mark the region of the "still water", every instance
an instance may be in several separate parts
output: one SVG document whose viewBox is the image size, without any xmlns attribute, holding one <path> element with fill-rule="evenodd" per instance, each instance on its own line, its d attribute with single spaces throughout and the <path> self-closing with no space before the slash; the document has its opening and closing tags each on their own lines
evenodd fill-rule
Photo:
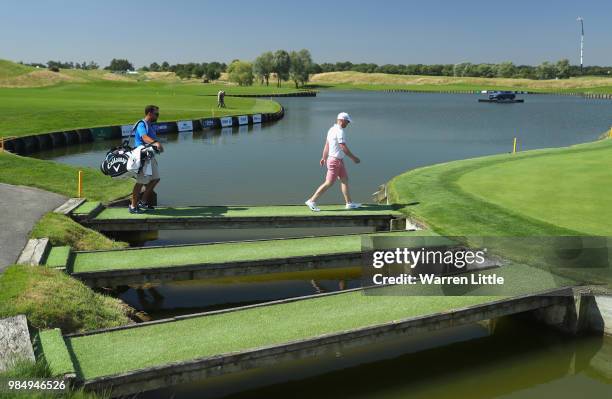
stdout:
<svg viewBox="0 0 612 399">
<path fill-rule="evenodd" d="M 273 124 L 164 136 L 166 152 L 159 157 L 162 180 L 157 190 L 160 205 L 302 203 L 323 179 L 324 171 L 318 164 L 326 133 L 338 112 L 348 111 L 355 122 L 347 129 L 349 148 L 363 160 L 359 166 L 347 161 L 354 201 L 367 202 L 378 185 L 407 170 L 434 163 L 511 151 L 513 137 L 519 137 L 519 150 L 564 146 L 593 140 L 612 125 L 611 101 L 540 95 L 525 96 L 525 104 L 478 104 L 476 95 L 461 95 L 322 91 L 316 98 L 284 98 L 279 100 L 286 108 L 285 118 Z M 295 362 L 144 394 L 145 398 L 255 397 L 455 398 L 612 397 L 612 341 L 594 336 L 571 339 L 515 318 L 484 325 L 474 325 L 407 338 L 311 361 Z M 353 288 L 359 284 L 358 271 L 344 271 L 333 274 L 315 274 L 254 280 L 194 281 L 128 289 L 118 294 L 124 301 L 156 318 L 252 304 L 277 299 Z M 146 236 L 116 237 L 140 245 L 159 245 L 361 232 L 354 229 L 254 229 L 250 230 L 219 230 L 165 231 Z M 77 165 L 97 167 L 113 142 L 99 142 L 38 153 L 37 157 Z M 337 187 L 325 195 L 322 203 L 338 203 L 342 198 Z"/>
<path fill-rule="evenodd" d="M 148 399 L 166 398 L 170 396 L 183 399 L 226 397 L 237 399 L 248 398 L 379 398 L 383 399 L 416 398 L 434 399 L 495 398 L 527 399 L 536 398 L 573 399 L 578 398 L 609 398 L 612 393 L 612 338 L 587 336 L 573 339 L 540 327 L 518 317 L 513 317 L 490 322 L 407 337 L 362 348 L 318 357 L 314 360 L 285 362 L 260 370 L 255 370 L 211 379 L 205 383 L 189 384 L 169 389 L 146 393 L 142 397 Z"/>
<path fill-rule="evenodd" d="M 260 126 L 170 135 L 164 138 L 166 151 L 159 158 L 162 180 L 157 190 L 160 204 L 172 205 L 225 204 L 271 204 L 302 203 L 322 181 L 325 171 L 318 164 L 327 131 L 340 111 L 348 111 L 355 121 L 347 130 L 349 148 L 363 161 L 358 166 L 347 160 L 354 201 L 368 202 L 378 185 L 409 169 L 433 163 L 511 151 L 513 137 L 518 137 L 521 149 L 563 146 L 593 140 L 612 125 L 610 101 L 546 95 L 525 95 L 525 103 L 509 104 L 477 103 L 478 95 L 385 93 L 349 91 L 343 92 L 324 92 L 315 97 L 276 99 L 286 107 L 286 116 L 276 123 Z M 99 142 L 43 152 L 35 156 L 78 165 L 98 167 L 112 142 Z M 326 194 L 321 202 L 338 203 L 343 199 L 337 187 Z"/>
</svg>

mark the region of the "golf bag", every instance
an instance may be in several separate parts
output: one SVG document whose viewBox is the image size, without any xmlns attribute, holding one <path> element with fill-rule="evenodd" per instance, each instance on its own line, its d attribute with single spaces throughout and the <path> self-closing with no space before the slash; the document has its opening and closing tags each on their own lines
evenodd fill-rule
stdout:
<svg viewBox="0 0 612 399">
<path fill-rule="evenodd" d="M 145 163 L 154 157 L 153 150 L 150 145 L 140 146 L 133 149 L 129 144 L 129 139 L 122 142 L 120 146 L 110 149 L 101 164 L 100 169 L 102 173 L 113 178 L 124 178 L 135 177 L 142 169 Z M 132 129 L 132 135 L 140 122 L 145 123 L 141 120 L 136 123 Z"/>
<path fill-rule="evenodd" d="M 107 153 L 105 158 L 101 164 L 100 169 L 102 173 L 113 178 L 124 178 L 133 176 L 136 174 L 128 173 L 128 163 L 134 149 L 129 146 L 129 141 L 127 140 L 122 143 L 122 145 L 111 149 Z"/>
</svg>

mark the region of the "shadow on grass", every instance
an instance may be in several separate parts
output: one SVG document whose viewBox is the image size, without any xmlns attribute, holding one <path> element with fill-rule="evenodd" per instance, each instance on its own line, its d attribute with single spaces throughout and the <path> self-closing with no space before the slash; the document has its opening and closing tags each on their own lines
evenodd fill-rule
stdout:
<svg viewBox="0 0 612 399">
<path fill-rule="evenodd" d="M 146 217 L 149 216 L 158 216 L 182 218 L 201 217 L 221 217 L 227 214 L 230 209 L 233 211 L 240 211 L 250 209 L 245 207 L 214 206 L 210 206 L 206 207 L 178 208 L 158 208 L 146 211 L 142 216 Z"/>
</svg>

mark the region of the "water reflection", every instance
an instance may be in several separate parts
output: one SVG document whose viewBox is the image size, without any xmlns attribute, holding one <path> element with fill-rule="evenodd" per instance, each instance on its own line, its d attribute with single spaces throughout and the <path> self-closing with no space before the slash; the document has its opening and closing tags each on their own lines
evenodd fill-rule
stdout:
<svg viewBox="0 0 612 399">
<path fill-rule="evenodd" d="M 145 311 L 153 320 L 187 314 L 204 312 L 249 305 L 288 298 L 332 292 L 361 287 L 360 278 L 361 268 L 345 268 L 326 271 L 306 272 L 218 279 L 212 280 L 194 280 L 171 283 L 167 284 L 124 287 L 117 292 L 118 297 L 139 311 Z"/>
<path fill-rule="evenodd" d="M 571 339 L 518 317 L 497 320 L 491 323 L 467 326 L 398 339 L 366 347 L 306 360 L 287 362 L 269 367 L 210 379 L 206 381 L 146 393 L 140 397 L 149 399 L 169 397 L 189 399 L 202 397 L 259 398 L 393 398 L 542 398 L 609 397 L 612 390 L 612 365 L 609 360 L 612 349 L 612 338 L 588 336 Z"/>
</svg>

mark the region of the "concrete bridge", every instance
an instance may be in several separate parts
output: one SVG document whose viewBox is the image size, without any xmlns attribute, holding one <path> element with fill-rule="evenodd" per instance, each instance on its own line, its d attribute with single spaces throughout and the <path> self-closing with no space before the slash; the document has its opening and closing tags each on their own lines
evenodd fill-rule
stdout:
<svg viewBox="0 0 612 399">
<path fill-rule="evenodd" d="M 130 214 L 126 208 L 113 207 L 107 208 L 96 202 L 85 202 L 72 211 L 71 215 L 85 226 L 100 231 L 144 231 L 170 229 L 211 229 L 256 228 L 272 227 L 278 228 L 329 227 L 371 227 L 378 231 L 405 229 L 405 218 L 399 211 L 397 206 L 365 204 L 361 208 L 353 210 L 344 209 L 344 205 L 335 205 L 321 206 L 321 212 L 312 212 L 304 205 L 250 206 L 233 205 L 221 206 L 160 207 L 142 214 Z"/>
<path fill-rule="evenodd" d="M 302 358 L 311 358 L 327 353 L 340 353 L 344 350 L 403 335 L 417 334 L 527 312 L 545 323 L 570 333 L 596 328 L 592 297 L 580 297 L 570 288 L 541 289 L 546 286 L 536 284 L 526 289 L 538 291 L 510 297 L 404 297 L 365 294 L 362 289 L 290 299 L 226 310 L 186 316 L 112 329 L 62 336 L 56 331 L 41 332 L 42 340 L 51 350 L 45 354 L 52 365 L 56 357 L 62 373 L 76 376 L 76 383 L 95 391 L 111 390 L 113 395 L 125 395 L 168 386 Z M 71 359 L 72 369 L 66 367 L 65 359 Z M 318 322 L 313 324 L 313 314 Z"/>
</svg>

